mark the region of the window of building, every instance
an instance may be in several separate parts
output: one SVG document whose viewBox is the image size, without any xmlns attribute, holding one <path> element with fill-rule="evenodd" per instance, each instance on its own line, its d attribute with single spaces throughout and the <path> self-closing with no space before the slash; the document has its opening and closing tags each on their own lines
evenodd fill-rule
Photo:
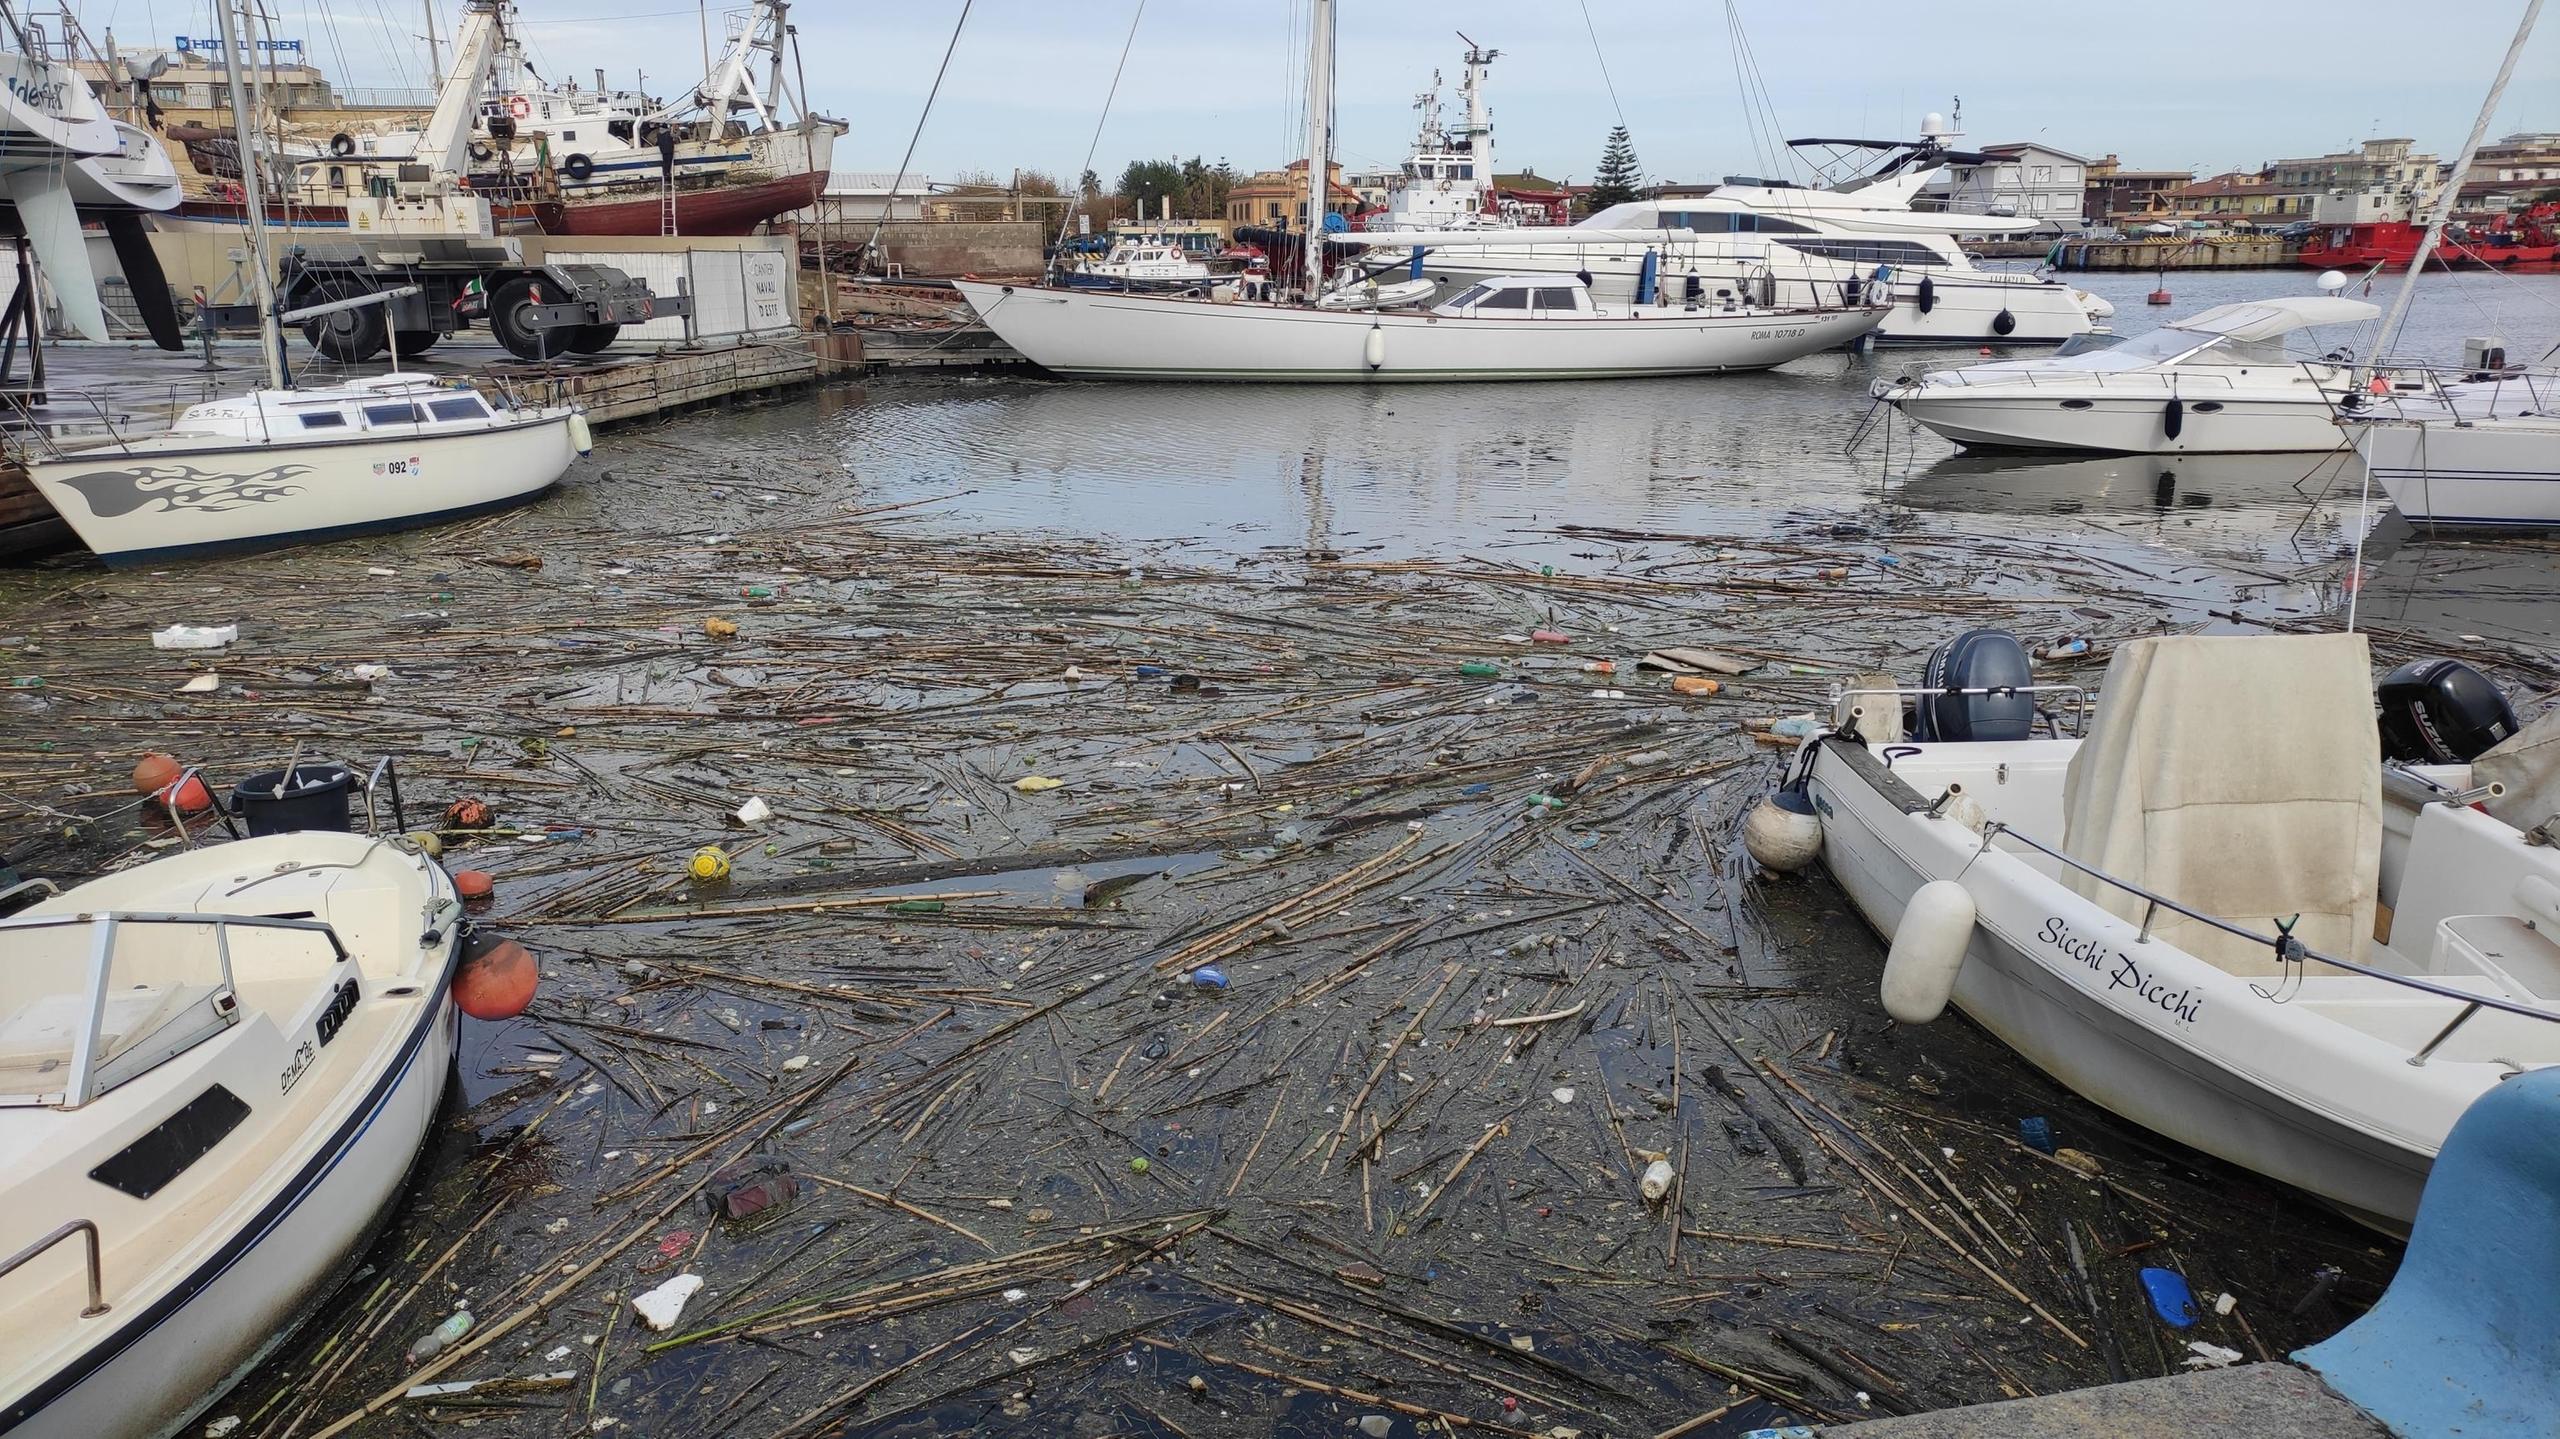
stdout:
<svg viewBox="0 0 2560 1439">
<path fill-rule="evenodd" d="M 2031 167 L 2031 179 L 2037 183 L 2050 183 L 2054 177 L 2054 168 L 2050 165 L 2036 165 Z"/>
</svg>

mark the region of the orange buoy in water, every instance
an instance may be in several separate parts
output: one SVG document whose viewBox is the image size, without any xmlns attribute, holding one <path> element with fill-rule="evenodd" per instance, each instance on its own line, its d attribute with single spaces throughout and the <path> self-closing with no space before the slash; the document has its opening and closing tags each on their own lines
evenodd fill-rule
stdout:
<svg viewBox="0 0 2560 1439">
<path fill-rule="evenodd" d="M 466 1014 L 483 1021 L 510 1019 L 523 1013 L 534 998 L 538 983 L 538 966 L 529 951 L 514 940 L 482 938 L 471 942 L 451 987 L 457 1003 Z"/>
<path fill-rule="evenodd" d="M 200 778 L 189 777 L 180 783 L 165 785 L 153 794 L 154 801 L 164 805 L 173 804 L 181 814 L 192 815 L 201 813 L 213 807 L 213 798 Z"/>
<path fill-rule="evenodd" d="M 143 756 L 132 769 L 132 782 L 137 793 L 150 794 L 166 788 L 179 778 L 183 771 L 178 761 L 171 755 L 161 752 L 151 752 Z"/>
<path fill-rule="evenodd" d="M 489 873 L 475 870 L 458 870 L 449 875 L 458 895 L 465 900 L 474 900 L 486 898 L 493 893 L 494 879 Z"/>
<path fill-rule="evenodd" d="M 2146 298 L 2146 303 L 2155 306 L 2166 306 L 2173 303 L 2173 297 L 2170 291 L 2164 288 L 2149 292 Z"/>
</svg>

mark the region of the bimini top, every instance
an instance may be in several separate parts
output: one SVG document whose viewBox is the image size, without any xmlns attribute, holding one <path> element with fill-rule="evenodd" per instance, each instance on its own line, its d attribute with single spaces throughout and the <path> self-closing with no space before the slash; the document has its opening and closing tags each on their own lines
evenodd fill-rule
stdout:
<svg viewBox="0 0 2560 1439">
<path fill-rule="evenodd" d="M 2380 315 L 2380 308 L 2367 302 L 2335 296 L 2276 297 L 2224 305 L 2172 323 L 2171 327 L 2182 331 L 2219 335 L 2243 342 L 2271 340 L 2309 326 L 2366 322 Z"/>
</svg>

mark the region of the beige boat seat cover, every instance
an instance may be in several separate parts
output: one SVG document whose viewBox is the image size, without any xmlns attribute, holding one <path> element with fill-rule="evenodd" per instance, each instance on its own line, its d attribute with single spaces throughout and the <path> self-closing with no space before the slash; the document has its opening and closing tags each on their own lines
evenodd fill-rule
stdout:
<svg viewBox="0 0 2560 1439">
<path fill-rule="evenodd" d="M 2170 636 L 2133 640 L 2114 651 L 2092 729 L 2066 771 L 2063 849 L 2075 859 L 2203 913 L 2270 935 L 2279 919 L 2301 916 L 2293 932 L 2312 948 L 2340 958 L 2364 959 L 2373 930 L 2382 832 L 2379 755 L 2368 644 L 2361 634 L 2303 636 Z M 2151 933 L 2236 975 L 2277 974 L 2273 948 L 2162 909 Z M 2147 903 L 2137 896 L 2066 867 L 2065 884 L 2106 910 L 2139 924 Z"/>
<path fill-rule="evenodd" d="M 2504 784 L 2505 794 L 2482 801 L 2482 807 L 2494 818 L 2519 829 L 2532 829 L 2560 815 L 2560 709 L 2554 707 L 2476 759 L 2471 766 L 2471 780 L 2474 785 Z"/>
</svg>

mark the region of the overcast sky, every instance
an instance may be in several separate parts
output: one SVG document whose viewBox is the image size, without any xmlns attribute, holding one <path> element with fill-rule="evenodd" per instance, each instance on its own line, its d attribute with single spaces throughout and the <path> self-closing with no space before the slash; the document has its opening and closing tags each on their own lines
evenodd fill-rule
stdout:
<svg viewBox="0 0 2560 1439">
<path fill-rule="evenodd" d="M 2115 151 L 2129 166 L 2213 171 L 2350 147 L 2364 137 L 2407 134 L 2448 159 L 2458 147 L 2521 12 L 2521 0 L 2460 0 L 2414 8 L 2405 0 L 2334 0 L 2299 6 L 2240 0 L 2044 5 L 1955 0 L 1861 3 L 1737 0 L 1782 135 L 1906 137 L 1960 95 L 1970 144 L 2033 139 L 2092 156 Z M 1649 178 L 1691 180 L 1766 171 L 1736 76 L 1722 3 L 1694 0 L 1339 0 L 1339 150 L 1353 168 L 1396 163 L 1413 136 L 1412 98 L 1438 68 L 1455 83 L 1463 31 L 1500 52 L 1490 84 L 1501 168 L 1587 180 L 1621 111 Z M 1292 123 L 1305 0 L 1147 0 L 1093 165 L 1109 179 L 1128 159 L 1197 154 L 1251 171 L 1300 153 Z M 912 167 L 935 176 L 1026 167 L 1070 176 L 1082 165 L 1138 0 L 975 0 Z M 839 170 L 897 168 L 963 0 L 803 0 L 792 9 L 817 106 L 854 125 L 836 153 Z M 676 92 L 702 72 L 697 6 L 678 0 L 520 0 L 527 39 L 548 72 L 630 83 L 643 70 L 653 92 Z M 332 78 L 369 86 L 423 83 L 418 0 L 269 0 L 279 34 L 299 35 Z M 2560 128 L 2560 18 L 2531 41 L 2490 134 Z M 74 8 L 127 45 L 207 26 L 206 3 L 85 0 Z M 721 43 L 722 5 L 710 4 L 711 44 Z"/>
</svg>

